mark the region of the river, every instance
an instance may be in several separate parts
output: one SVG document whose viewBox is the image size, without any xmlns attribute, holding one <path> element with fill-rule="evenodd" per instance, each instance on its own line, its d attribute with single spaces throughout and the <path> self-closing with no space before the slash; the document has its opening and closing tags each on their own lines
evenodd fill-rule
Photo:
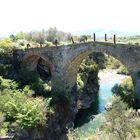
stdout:
<svg viewBox="0 0 140 140">
<path fill-rule="evenodd" d="M 100 86 L 98 96 L 97 96 L 95 101 L 91 106 L 89 109 L 86 109 L 80 110 L 77 116 L 77 118 L 75 122 L 76 129 L 77 140 L 79 139 L 81 140 L 80 137 L 85 138 L 90 134 L 91 134 L 99 127 L 102 122 L 101 117 L 102 114 L 105 110 L 105 105 L 109 99 L 112 95 L 111 89 L 115 84 L 119 84 L 123 79 L 127 77 L 123 75 L 117 74 L 115 70 L 103 70 L 105 71 L 100 71 L 98 75 L 99 79 Z"/>
</svg>

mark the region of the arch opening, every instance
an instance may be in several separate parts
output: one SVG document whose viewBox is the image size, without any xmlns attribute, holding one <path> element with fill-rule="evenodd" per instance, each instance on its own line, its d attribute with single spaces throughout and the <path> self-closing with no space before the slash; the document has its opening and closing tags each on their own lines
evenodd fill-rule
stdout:
<svg viewBox="0 0 140 140">
<path fill-rule="evenodd" d="M 77 85 L 77 95 L 78 93 L 77 105 L 80 110 L 78 114 L 77 115 L 75 122 L 76 127 L 79 126 L 83 125 L 83 122 L 79 124 L 79 122 L 78 121 L 78 125 L 76 121 L 82 118 L 82 121 L 84 120 L 86 124 L 87 123 L 91 120 L 92 115 L 98 114 L 100 112 L 99 107 L 100 109 L 99 105 L 101 101 L 98 99 L 100 98 L 98 94 L 100 82 L 98 84 L 98 71 L 109 67 L 110 69 L 114 69 L 113 72 L 115 71 L 115 72 L 119 74 L 123 74 L 127 75 L 126 77 L 131 77 L 127 69 L 126 67 L 124 70 L 124 66 L 121 62 L 109 55 L 98 52 L 94 53 L 92 53 L 82 59 L 81 63 L 79 65 L 79 69 L 77 69 L 77 75 L 75 75 L 76 77 L 77 82 L 74 83 Z M 132 91 L 133 92 L 134 92 L 134 88 L 132 85 L 133 85 L 132 80 L 133 79 L 129 78 L 129 82 L 128 80 L 125 80 L 124 85 L 127 81 L 129 85 L 131 81 Z M 132 100 L 128 99 L 128 102 L 132 101 L 131 102 L 133 106 L 134 100 L 134 94 L 128 95 L 130 99 L 131 96 L 132 98 Z M 123 100 L 123 98 L 127 101 L 126 97 L 117 93 L 117 95 L 121 96 Z M 105 82 L 111 82 L 109 77 Z M 119 80 L 121 81 L 121 80 L 125 78 L 121 77 L 119 78 L 123 78 Z M 126 87 L 127 90 L 130 90 L 128 86 L 128 88 Z M 91 110 L 90 105 L 92 105 L 92 109 Z M 86 108 L 89 108 L 85 110 L 82 110 Z M 87 115 L 87 116 L 84 114 L 85 112 Z M 84 116 L 84 119 L 83 118 L 82 116 Z M 112 76 L 112 74 L 109 75 Z M 97 65 L 98 63 L 98 67 Z"/>
<path fill-rule="evenodd" d="M 34 78 L 38 80 L 33 81 L 33 84 L 30 84 L 33 86 L 31 86 L 32 88 L 35 92 L 35 94 L 41 96 L 46 97 L 50 96 L 51 91 L 52 87 L 51 82 L 52 78 L 52 74 L 53 68 L 51 64 L 48 60 L 47 58 L 37 55 L 31 55 L 24 57 L 24 58 L 22 62 L 22 68 L 24 68 L 29 71 L 32 72 L 36 77 Z"/>
<path fill-rule="evenodd" d="M 99 55 L 99 54 L 101 55 L 102 54 L 106 54 L 108 56 L 112 57 L 114 59 L 118 60 L 118 62 L 122 64 L 122 66 L 124 66 L 127 70 L 126 74 L 127 73 L 129 73 L 131 76 L 133 81 L 134 81 L 133 79 L 133 75 L 131 75 L 131 72 L 128 65 L 127 64 L 123 59 L 119 58 L 115 55 L 108 52 L 104 52 L 103 50 L 93 51 L 95 50 L 90 51 L 92 50 L 86 50 L 88 51 L 80 52 L 80 53 L 75 55 L 75 57 L 72 57 L 68 66 L 67 65 L 67 70 L 65 71 L 67 71 L 65 79 L 67 89 L 71 90 L 72 88 L 73 87 L 74 87 L 76 83 L 77 75 L 80 65 L 84 59 L 85 59 L 89 56 L 91 57 L 92 54 L 95 53 Z M 96 58 L 98 57 L 96 55 L 94 59 L 97 59 L 97 61 L 100 61 Z"/>
<path fill-rule="evenodd" d="M 51 71 L 49 67 L 47 62 L 41 58 L 39 58 L 37 65 L 37 71 L 41 77 L 41 78 L 47 82 L 51 80 Z"/>
</svg>

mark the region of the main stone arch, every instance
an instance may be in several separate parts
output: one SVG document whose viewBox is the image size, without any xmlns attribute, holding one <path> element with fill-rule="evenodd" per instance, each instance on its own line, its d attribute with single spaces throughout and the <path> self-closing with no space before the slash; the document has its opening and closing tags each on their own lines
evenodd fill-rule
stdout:
<svg viewBox="0 0 140 140">
<path fill-rule="evenodd" d="M 26 64 L 26 67 L 30 68 L 30 70 L 32 70 L 36 68 L 36 62 L 37 64 L 39 58 L 41 57 L 48 62 L 48 64 L 51 70 L 53 85 L 52 83 L 53 89 L 57 88 L 57 86 L 56 81 L 60 83 L 63 87 L 70 91 L 73 87 L 75 83 L 76 79 L 76 75 L 80 64 L 84 58 L 93 52 L 102 52 L 110 55 L 119 60 L 128 70 L 131 75 L 134 84 L 135 98 L 136 102 L 138 102 L 139 109 L 140 107 L 140 47 L 138 46 L 131 45 L 125 44 L 116 44 L 105 42 L 88 42 L 84 43 L 77 43 L 68 45 L 51 47 L 37 48 L 33 48 L 27 49 L 23 51 L 17 51 L 15 57 L 20 59 L 20 62 L 22 62 L 22 65 Z"/>
<path fill-rule="evenodd" d="M 100 52 L 108 54 L 112 56 L 118 60 L 126 67 L 129 72 L 134 84 L 135 97 L 135 101 L 138 102 L 137 106 L 140 107 L 140 77 L 139 73 L 140 69 L 140 64 L 138 60 L 140 59 L 136 50 L 135 52 L 135 48 L 136 47 L 132 46 L 127 47 L 123 45 L 116 46 L 118 45 L 109 44 L 103 45 L 105 44 L 96 44 L 92 43 L 90 44 L 86 43 L 88 44 L 81 44 L 80 43 L 79 48 L 76 46 L 71 53 L 71 57 L 66 67 L 66 74 L 65 78 L 66 88 L 69 90 L 71 90 L 76 84 L 77 73 L 81 63 L 85 58 L 94 52 Z"/>
<path fill-rule="evenodd" d="M 77 73 L 79 69 L 80 65 L 85 58 L 86 60 L 86 57 L 95 52 L 100 52 L 105 53 L 112 56 L 113 57 L 118 60 L 127 68 L 131 75 L 131 70 L 129 66 L 131 65 L 127 65 L 126 61 L 119 57 L 118 57 L 115 55 L 111 53 L 106 51 L 107 50 L 99 50 L 95 49 L 97 50 L 91 49 L 93 50 L 87 50 L 83 52 L 81 52 L 75 56 L 70 60 L 69 66 L 68 66 L 66 71 L 67 71 L 66 77 L 65 78 L 67 79 L 65 79 L 67 86 L 67 88 L 71 88 L 70 89 L 75 85 L 76 81 Z"/>
</svg>

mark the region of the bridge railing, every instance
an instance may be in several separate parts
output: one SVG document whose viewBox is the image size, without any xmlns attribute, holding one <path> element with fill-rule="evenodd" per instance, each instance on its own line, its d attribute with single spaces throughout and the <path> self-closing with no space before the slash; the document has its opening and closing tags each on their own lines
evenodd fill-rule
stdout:
<svg viewBox="0 0 140 140">
<path fill-rule="evenodd" d="M 114 33 L 113 38 L 113 43 L 116 44 L 116 35 Z M 96 42 L 96 35 L 97 34 L 93 33 L 93 41 Z M 107 34 L 105 34 L 104 39 L 106 43 L 108 41 L 107 36 Z M 74 45 L 75 42 L 72 36 L 71 37 L 71 41 Z"/>
<path fill-rule="evenodd" d="M 81 36 L 76 40 L 74 40 L 74 36 L 71 36 L 70 41 L 67 45 L 74 44 L 82 43 L 83 41 L 83 43 L 94 42 L 101 42 L 99 43 L 103 42 L 104 44 L 104 41 L 108 43 L 112 43 L 111 44 L 113 43 L 115 45 L 118 43 L 121 44 L 119 43 L 123 44 L 127 44 L 123 42 L 120 42 L 118 38 L 118 42 L 117 41 L 115 33 L 112 37 L 109 37 L 109 39 L 106 33 L 105 33 L 103 38 L 101 37 L 102 38 L 98 37 L 100 38 L 97 37 L 96 39 L 96 35 L 94 32 L 92 36 L 90 35 L 82 35 L 87 38 L 86 39 L 81 41 L 80 38 L 81 37 L 83 36 Z M 56 41 L 55 39 L 54 44 L 53 48 L 54 47 L 60 46 L 57 39 Z M 24 49 L 39 48 L 37 47 L 31 47 L 30 44 L 27 44 L 27 48 Z M 53 46 L 48 46 L 51 47 Z"/>
</svg>

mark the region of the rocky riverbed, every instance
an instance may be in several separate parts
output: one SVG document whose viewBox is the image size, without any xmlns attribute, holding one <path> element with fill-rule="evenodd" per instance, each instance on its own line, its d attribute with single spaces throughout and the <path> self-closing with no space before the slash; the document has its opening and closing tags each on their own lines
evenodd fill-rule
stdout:
<svg viewBox="0 0 140 140">
<path fill-rule="evenodd" d="M 108 70 L 104 69 L 106 70 L 103 70 L 99 71 L 98 75 L 99 79 L 99 83 L 102 84 L 114 81 L 118 81 L 116 80 L 120 81 L 128 77 L 127 75 L 117 74 L 117 71 L 115 70 L 110 69 Z"/>
</svg>

